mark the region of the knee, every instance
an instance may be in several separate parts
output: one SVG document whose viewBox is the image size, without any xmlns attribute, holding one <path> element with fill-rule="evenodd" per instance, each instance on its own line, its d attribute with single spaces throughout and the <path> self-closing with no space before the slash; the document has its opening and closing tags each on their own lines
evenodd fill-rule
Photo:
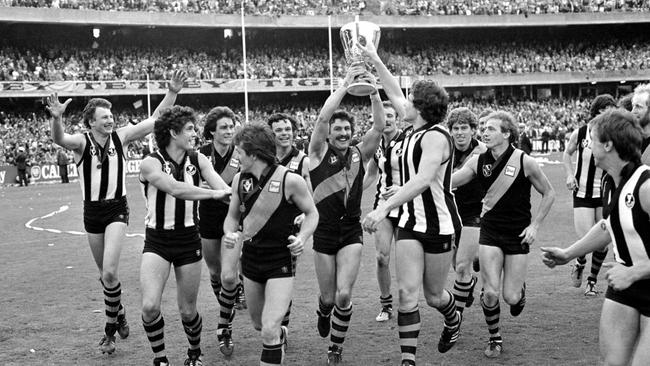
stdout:
<svg viewBox="0 0 650 366">
<path fill-rule="evenodd" d="M 279 339 L 280 335 L 280 331 L 279 327 L 277 327 L 269 325 L 265 325 L 261 326 L 261 335 L 264 343 L 267 344 L 273 344 L 278 343 L 277 340 Z"/>
<path fill-rule="evenodd" d="M 142 312 L 142 316 L 145 321 L 151 321 L 155 319 L 157 317 L 161 310 L 160 304 L 152 301 L 148 301 L 147 299 L 143 299 Z"/>
<path fill-rule="evenodd" d="M 521 291 L 504 291 L 503 296 L 505 302 L 510 305 L 514 305 L 518 303 L 521 298 Z"/>
<path fill-rule="evenodd" d="M 223 286 L 227 288 L 231 288 L 235 286 L 235 285 L 239 283 L 239 277 L 237 272 L 235 271 L 223 271 L 222 269 L 220 276 L 221 281 L 222 285 Z"/>
<path fill-rule="evenodd" d="M 112 268 L 104 268 L 102 271 L 102 281 L 105 287 L 112 288 L 116 286 L 118 282 L 118 279 L 116 270 Z"/>
<path fill-rule="evenodd" d="M 418 297 L 419 291 L 417 290 L 413 290 L 409 288 L 399 288 L 398 294 L 399 298 L 400 310 L 406 311 L 416 306 L 418 301 Z"/>
<path fill-rule="evenodd" d="M 470 262 L 466 260 L 463 259 L 461 260 L 457 258 L 456 266 L 455 270 L 458 276 L 462 278 L 465 278 L 471 276 L 471 269 Z"/>
<path fill-rule="evenodd" d="M 336 305 L 340 308 L 345 308 L 350 304 L 351 300 L 351 293 L 349 289 L 339 289 L 336 294 L 335 301 Z"/>
<path fill-rule="evenodd" d="M 484 289 L 482 298 L 484 303 L 491 306 L 497 303 L 499 298 L 499 294 L 497 291 L 490 289 Z"/>
<path fill-rule="evenodd" d="M 196 308 L 196 303 L 195 301 L 193 302 L 187 302 L 184 304 L 179 306 L 179 310 L 181 318 L 183 321 L 188 322 L 192 321 L 196 315 L 197 311 Z"/>
<path fill-rule="evenodd" d="M 379 252 L 377 252 L 376 257 L 377 266 L 383 269 L 387 269 L 389 265 L 390 261 L 390 255 Z"/>
<path fill-rule="evenodd" d="M 438 291 L 440 292 L 435 292 L 425 293 L 425 299 L 427 303 L 430 307 L 438 308 L 444 305 L 443 300 L 443 291 Z"/>
</svg>

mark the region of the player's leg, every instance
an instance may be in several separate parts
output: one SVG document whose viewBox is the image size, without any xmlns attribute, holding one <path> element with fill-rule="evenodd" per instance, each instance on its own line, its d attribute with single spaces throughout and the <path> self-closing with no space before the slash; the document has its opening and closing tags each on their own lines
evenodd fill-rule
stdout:
<svg viewBox="0 0 650 366">
<path fill-rule="evenodd" d="M 140 282 L 142 294 L 142 320 L 144 328 L 154 354 L 154 363 L 168 362 L 166 357 L 164 335 L 164 319 L 161 312 L 161 300 L 164 288 L 170 273 L 171 263 L 161 257 L 157 254 L 145 252 L 142 256 L 140 272 Z"/>
<path fill-rule="evenodd" d="M 526 302 L 525 288 L 525 281 L 527 269 L 527 254 L 521 254 L 511 255 L 509 254 L 505 256 L 503 275 L 503 297 L 506 303 L 510 305 L 510 313 L 514 316 L 518 316 L 522 312 Z"/>
<path fill-rule="evenodd" d="M 328 359 L 331 351 L 333 357 L 340 362 L 343 344 L 348 330 L 353 310 L 353 306 L 351 301 L 353 286 L 356 281 L 360 265 L 362 250 L 362 244 L 358 243 L 343 246 L 338 252 L 336 256 L 336 285 L 335 304 L 332 317 L 330 338 L 331 344 Z"/>
<path fill-rule="evenodd" d="M 483 287 L 480 298 L 485 318 L 490 336 L 488 343 L 488 347 L 485 351 L 486 357 L 498 357 L 502 350 L 502 338 L 499 331 L 500 311 L 500 305 L 499 301 L 501 284 L 501 278 L 504 262 L 504 256 L 502 251 L 499 247 L 487 245 L 479 245 L 479 258 L 481 265 L 480 271 Z"/>
<path fill-rule="evenodd" d="M 418 306 L 419 292 L 422 285 L 424 269 L 424 252 L 422 246 L 417 240 L 411 239 L 397 239 L 395 246 L 396 276 L 399 296 L 398 319 L 397 317 L 402 364 L 414 365 L 419 333 L 421 328 L 421 323 L 420 314 Z"/>
<path fill-rule="evenodd" d="M 390 219 L 386 218 L 379 223 L 377 230 L 374 235 L 376 254 L 376 272 L 380 293 L 380 301 L 381 309 L 375 320 L 381 322 L 389 320 L 393 314 L 391 287 L 391 276 L 389 264 L 390 264 L 391 246 L 394 232 L 393 225 Z"/>
<path fill-rule="evenodd" d="M 611 366 L 628 365 L 632 359 L 635 345 L 639 338 L 640 330 L 640 315 L 637 310 L 629 306 L 607 299 L 604 300 L 600 322 L 599 340 L 601 353 L 605 360 L 605 365 Z M 647 364 L 647 359 L 645 359 L 642 364 Z M 640 343 L 639 347 L 643 347 Z"/>
<path fill-rule="evenodd" d="M 202 316 L 198 313 L 196 304 L 197 300 L 201 276 L 202 264 L 200 260 L 189 263 L 185 261 L 175 263 L 175 274 L 177 286 L 177 301 L 183 326 L 189 345 L 187 353 L 188 357 L 184 364 L 192 366 L 201 364 L 200 362 L 201 350 L 200 345 L 202 329 Z"/>
<path fill-rule="evenodd" d="M 239 284 L 239 265 L 242 243 L 238 242 L 233 248 L 227 248 L 222 242 L 221 247 L 221 290 L 218 297 L 220 307 L 217 334 L 220 345 L 220 351 L 226 356 L 230 356 L 235 348 L 232 339 L 232 320 L 234 316 L 234 306 Z"/>
<path fill-rule="evenodd" d="M 478 252 L 479 229 L 475 227 L 464 227 L 456 250 L 455 261 L 455 266 L 456 278 L 454 283 L 453 294 L 455 299 L 457 310 L 462 313 L 465 307 L 471 306 L 474 300 L 473 292 L 478 279 L 477 277 L 472 275 L 472 266 Z"/>
<path fill-rule="evenodd" d="M 587 286 L 585 292 L 585 296 L 597 296 L 599 292 L 596 287 L 596 285 L 602 264 L 604 261 L 608 253 L 608 247 L 603 248 L 603 249 L 592 252 L 591 262 L 590 273 L 587 279 Z M 602 218 L 602 207 L 594 208 L 594 223 L 599 222 Z"/>
<path fill-rule="evenodd" d="M 581 238 L 589 231 L 594 224 L 595 214 L 595 209 L 587 207 L 574 207 L 573 211 L 574 215 L 574 225 L 575 231 L 578 237 Z M 576 259 L 576 263 L 573 264 L 571 268 L 571 275 L 572 285 L 577 288 L 581 287 L 586 261 L 586 256 L 581 256 Z"/>
<path fill-rule="evenodd" d="M 331 313 L 335 303 L 336 289 L 336 255 L 314 251 L 314 260 L 315 270 L 319 287 L 318 310 L 317 309 L 318 320 L 317 327 L 320 336 L 324 338 L 329 335 L 331 326 Z"/>
<path fill-rule="evenodd" d="M 283 345 L 286 340 L 287 332 L 286 327 L 281 326 L 281 323 L 292 297 L 294 277 L 285 277 L 283 278 L 274 278 L 268 280 L 265 287 L 263 303 L 264 303 L 263 309 L 261 316 L 263 348 L 260 365 L 278 365 L 282 364 L 284 352 Z M 251 298 L 249 298 L 249 310 L 250 306 Z M 247 290 L 250 295 L 249 286 Z"/>
<path fill-rule="evenodd" d="M 209 272 L 211 287 L 216 298 L 218 299 L 221 288 L 221 243 L 220 239 L 216 239 L 201 237 L 202 253 Z"/>
<path fill-rule="evenodd" d="M 636 348 L 634 352 L 631 364 L 633 366 L 640 366 L 647 365 L 648 360 L 650 360 L 650 317 L 642 315 L 640 315 L 639 323 L 640 325 L 639 335 Z"/>
</svg>

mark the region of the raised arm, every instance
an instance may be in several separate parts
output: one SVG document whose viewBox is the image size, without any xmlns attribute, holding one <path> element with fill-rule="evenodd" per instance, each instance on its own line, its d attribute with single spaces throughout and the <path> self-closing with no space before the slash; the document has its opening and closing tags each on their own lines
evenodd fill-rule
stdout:
<svg viewBox="0 0 650 366">
<path fill-rule="evenodd" d="M 77 134 L 72 135 L 65 132 L 65 128 L 63 124 L 63 115 L 67 107 L 72 100 L 69 97 L 63 104 L 59 102 L 58 93 L 54 93 L 48 97 L 46 101 L 47 105 L 46 109 L 48 110 L 51 116 L 50 134 L 54 142 L 60 146 L 73 151 L 77 157 L 82 154 L 85 147 L 85 139 L 83 135 Z"/>
<path fill-rule="evenodd" d="M 555 192 L 548 179 L 539 166 L 539 164 L 531 157 L 525 154 L 524 159 L 524 171 L 533 186 L 542 196 L 536 215 L 531 223 L 519 236 L 523 238 L 521 243 L 533 244 L 536 238 L 539 227 L 547 215 L 555 199 Z"/>
<path fill-rule="evenodd" d="M 229 192 L 222 190 L 213 190 L 197 187 L 191 184 L 177 181 L 169 175 L 164 173 L 160 162 L 154 158 L 148 157 L 143 160 L 140 166 L 140 174 L 141 180 L 147 181 L 158 189 L 171 195 L 176 198 L 187 200 L 220 199 L 226 196 Z"/>
<path fill-rule="evenodd" d="M 572 162 L 573 155 L 577 149 L 577 143 L 578 129 L 575 129 L 571 135 L 569 141 L 563 154 L 563 166 L 566 178 L 566 185 L 568 189 L 572 191 L 577 189 L 578 183 L 575 178 Z"/>
<path fill-rule="evenodd" d="M 464 185 L 470 182 L 475 178 L 477 173 L 476 170 L 478 163 L 478 156 L 472 156 L 463 166 L 462 168 L 452 174 L 452 181 L 451 179 L 452 188 L 456 188 L 460 186 Z"/>
<path fill-rule="evenodd" d="M 364 191 L 369 187 L 377 182 L 378 174 L 378 168 L 377 163 L 374 159 L 370 159 L 368 162 L 363 180 L 363 189 Z"/>
<path fill-rule="evenodd" d="M 318 166 L 324 155 L 327 148 L 326 141 L 329 129 L 329 122 L 332 116 L 340 104 L 347 92 L 347 88 L 350 84 L 355 76 L 363 71 L 363 67 L 357 66 L 349 69 L 342 84 L 328 97 L 320 111 L 313 129 L 309 145 L 309 156 L 312 166 Z"/>
<path fill-rule="evenodd" d="M 406 99 L 396 78 L 392 75 L 378 55 L 377 51 L 371 41 L 365 47 L 357 42 L 357 45 L 369 62 L 374 65 L 379 76 L 379 79 L 385 92 L 399 115 L 403 118 L 405 114 L 404 106 L 405 106 Z"/>
<path fill-rule="evenodd" d="M 385 115 L 381 99 L 378 92 L 370 96 L 373 118 L 373 126 L 367 131 L 363 137 L 359 147 L 364 161 L 370 160 L 378 148 L 385 125 Z"/>
<path fill-rule="evenodd" d="M 117 130 L 124 145 L 125 145 L 134 140 L 137 140 L 144 137 L 153 131 L 154 124 L 161 112 L 161 111 L 174 105 L 178 94 L 182 89 L 184 83 L 187 79 L 187 74 L 181 70 L 175 70 L 172 76 L 172 79 L 168 86 L 168 91 L 164 98 L 150 117 L 135 125 L 130 124 Z"/>
</svg>

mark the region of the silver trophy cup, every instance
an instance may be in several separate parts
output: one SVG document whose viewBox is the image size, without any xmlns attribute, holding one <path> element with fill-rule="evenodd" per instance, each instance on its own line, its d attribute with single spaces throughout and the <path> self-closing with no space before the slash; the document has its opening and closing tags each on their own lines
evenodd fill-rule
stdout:
<svg viewBox="0 0 650 366">
<path fill-rule="evenodd" d="M 340 30 L 340 38 L 345 52 L 345 56 L 348 66 L 363 64 L 368 71 L 369 67 L 366 63 L 360 50 L 356 45 L 357 42 L 364 46 L 371 41 L 377 49 L 379 43 L 381 34 L 380 29 L 376 24 L 366 21 L 359 21 L 345 24 Z M 347 88 L 347 93 L 357 96 L 367 96 L 377 91 L 376 86 L 369 82 L 357 76 Z"/>
</svg>

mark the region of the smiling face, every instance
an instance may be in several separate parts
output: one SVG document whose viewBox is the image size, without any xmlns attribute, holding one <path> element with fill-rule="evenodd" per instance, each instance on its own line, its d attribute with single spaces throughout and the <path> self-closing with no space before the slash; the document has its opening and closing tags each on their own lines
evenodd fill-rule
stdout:
<svg viewBox="0 0 650 366">
<path fill-rule="evenodd" d="M 632 101 L 632 113 L 639 121 L 648 114 L 648 102 L 650 97 L 650 93 L 643 92 L 643 93 L 634 94 Z"/>
<path fill-rule="evenodd" d="M 96 107 L 92 120 L 89 121 L 89 124 L 93 132 L 96 132 L 102 134 L 110 134 L 114 130 L 115 124 L 112 112 L 109 108 L 101 107 Z"/>
<path fill-rule="evenodd" d="M 350 145 L 350 140 L 352 136 L 352 128 L 350 122 L 342 119 L 337 118 L 330 124 L 329 135 L 329 142 L 337 149 L 343 151 L 347 149 Z"/>
<path fill-rule="evenodd" d="M 175 142 L 178 147 L 184 150 L 189 151 L 195 148 L 196 139 L 197 135 L 194 123 L 192 122 L 187 122 L 182 128 L 179 133 L 172 131 L 172 138 Z"/>
<path fill-rule="evenodd" d="M 274 135 L 274 140 L 277 147 L 288 148 L 293 144 L 294 136 L 292 125 L 289 120 L 283 119 L 285 120 L 279 120 L 271 124 L 271 128 Z"/>
<path fill-rule="evenodd" d="M 507 145 L 509 142 L 510 132 L 502 132 L 501 124 L 501 120 L 494 118 L 486 120 L 485 127 L 482 137 L 482 141 L 486 144 L 487 148 L 492 149 L 499 146 L 503 145 Z"/>
<path fill-rule="evenodd" d="M 234 134 L 235 129 L 235 125 L 232 119 L 228 117 L 223 117 L 216 121 L 216 127 L 213 133 L 213 138 L 215 143 L 225 146 L 230 145 L 232 141 Z"/>
<path fill-rule="evenodd" d="M 394 108 L 392 107 L 386 106 L 384 107 L 385 121 L 385 127 L 383 131 L 383 133 L 389 135 L 393 133 L 397 128 L 397 115 Z"/>
<path fill-rule="evenodd" d="M 452 127 L 452 134 L 454 141 L 456 147 L 462 150 L 470 145 L 472 137 L 476 131 L 475 129 L 472 129 L 470 125 L 466 123 L 455 123 Z"/>
</svg>

